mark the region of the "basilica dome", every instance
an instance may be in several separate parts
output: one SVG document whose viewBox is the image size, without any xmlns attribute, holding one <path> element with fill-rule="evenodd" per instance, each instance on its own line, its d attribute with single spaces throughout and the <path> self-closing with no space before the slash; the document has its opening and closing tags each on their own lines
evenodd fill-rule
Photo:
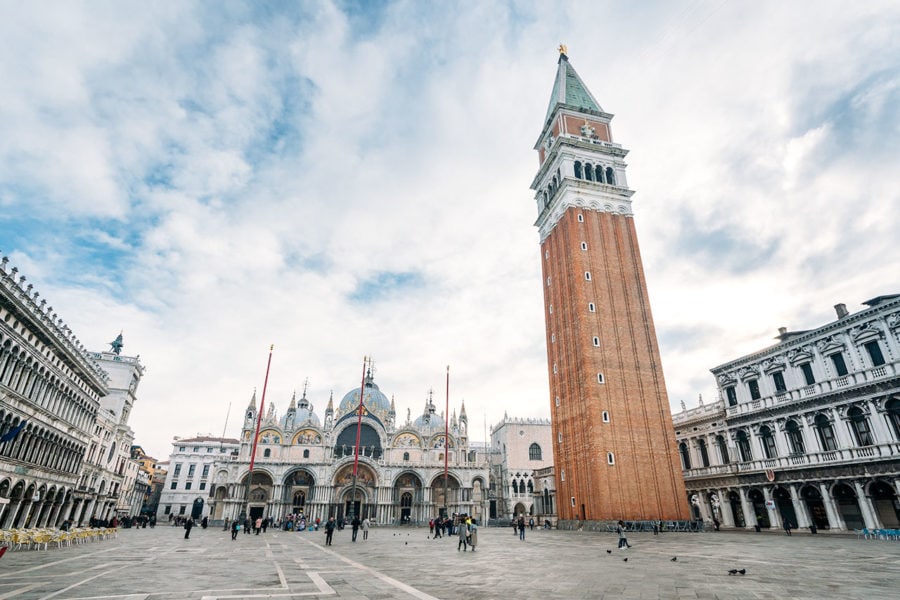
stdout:
<svg viewBox="0 0 900 600">
<path fill-rule="evenodd" d="M 424 433 L 430 433 L 436 430 L 444 431 L 445 425 L 444 420 L 438 415 L 433 412 L 423 414 L 416 418 L 413 424 L 413 428 Z"/>
<path fill-rule="evenodd" d="M 296 411 L 292 420 L 290 412 L 286 413 L 281 419 L 281 426 L 285 429 L 289 429 L 306 424 L 311 424 L 316 427 L 320 427 L 321 423 L 318 416 L 308 408 L 302 407 L 296 409 Z"/>
<path fill-rule="evenodd" d="M 363 402 L 366 410 L 375 416 L 380 420 L 384 421 L 391 410 L 391 402 L 379 389 L 372 379 L 371 375 L 368 375 L 365 380 Z M 341 416 L 355 412 L 359 404 L 359 388 L 355 388 L 344 395 L 338 407 L 337 414 Z"/>
</svg>

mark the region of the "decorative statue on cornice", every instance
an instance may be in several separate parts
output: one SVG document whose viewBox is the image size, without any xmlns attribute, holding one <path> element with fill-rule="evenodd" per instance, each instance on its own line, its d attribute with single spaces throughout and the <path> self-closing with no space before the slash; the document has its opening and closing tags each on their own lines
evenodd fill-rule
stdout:
<svg viewBox="0 0 900 600">
<path fill-rule="evenodd" d="M 118 335 L 110 344 L 110 351 L 116 355 L 120 355 L 122 350 L 124 346 L 122 331 Z"/>
</svg>

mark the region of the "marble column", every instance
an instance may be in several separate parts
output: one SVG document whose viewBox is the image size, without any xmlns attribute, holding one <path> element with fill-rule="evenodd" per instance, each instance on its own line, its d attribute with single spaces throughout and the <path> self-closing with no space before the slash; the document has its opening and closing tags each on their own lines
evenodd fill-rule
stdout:
<svg viewBox="0 0 900 600">
<path fill-rule="evenodd" d="M 729 495 L 729 490 L 725 489 L 721 489 L 717 491 L 719 494 L 720 508 L 722 523 L 725 527 L 736 527 L 731 505 Z"/>
<path fill-rule="evenodd" d="M 82 500 L 79 498 L 74 498 L 71 503 L 68 509 L 68 514 L 64 516 L 63 521 L 67 519 L 71 521 L 75 524 L 77 524 L 77 520 L 75 518 L 80 507 Z"/>
<path fill-rule="evenodd" d="M 7 510 L 4 515 L 2 521 L 0 521 L 0 529 L 9 529 L 13 527 L 13 521 L 18 511 L 21 501 L 22 500 L 11 500 L 6 506 Z"/>
<path fill-rule="evenodd" d="M 745 489 L 743 488 L 738 488 L 737 490 L 739 495 L 743 513 L 744 513 L 745 527 L 747 528 L 751 528 L 758 525 L 752 503 L 750 502 Z"/>
<path fill-rule="evenodd" d="M 708 498 L 708 490 L 701 490 L 697 492 L 698 503 L 700 510 L 700 515 L 704 522 L 708 523 L 712 523 L 713 517 L 711 507 Z"/>
<path fill-rule="evenodd" d="M 71 511 L 72 499 L 68 498 L 61 506 L 55 517 L 54 522 L 54 526 L 58 527 L 65 519 L 67 514 Z"/>
<path fill-rule="evenodd" d="M 862 484 L 858 481 L 854 481 L 853 483 L 857 498 L 866 527 L 870 529 L 880 529 L 883 527 L 871 501 L 868 495 L 866 494 Z"/>
<path fill-rule="evenodd" d="M 830 530 L 845 530 L 846 526 L 841 515 L 827 486 L 825 483 L 820 483 L 819 486 L 829 523 Z"/>
<path fill-rule="evenodd" d="M 772 493 L 773 488 L 769 486 L 763 487 L 763 492 L 766 508 L 769 518 L 771 528 L 776 529 L 780 529 L 783 525 L 783 520 Z"/>
<path fill-rule="evenodd" d="M 86 503 L 84 511 L 81 518 L 84 525 L 88 525 L 91 518 L 95 515 L 93 514 L 96 498 L 92 498 Z"/>
<path fill-rule="evenodd" d="M 28 528 L 32 526 L 31 523 L 35 506 L 35 502 L 31 500 L 24 500 L 25 503 L 21 511 L 21 517 L 19 521 L 17 526 L 21 528 Z"/>
<path fill-rule="evenodd" d="M 793 507 L 796 515 L 798 528 L 809 528 L 812 522 L 806 506 L 799 494 L 796 484 L 789 484 L 788 487 L 790 494 Z"/>
</svg>

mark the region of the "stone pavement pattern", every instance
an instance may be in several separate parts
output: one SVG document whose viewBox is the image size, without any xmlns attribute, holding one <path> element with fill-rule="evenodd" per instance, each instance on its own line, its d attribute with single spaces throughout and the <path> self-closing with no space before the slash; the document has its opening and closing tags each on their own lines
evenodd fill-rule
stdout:
<svg viewBox="0 0 900 600">
<path fill-rule="evenodd" d="M 738 532 L 691 534 L 630 534 L 633 549 L 618 551 L 614 534 L 529 530 L 523 543 L 508 529 L 480 528 L 478 552 L 457 552 L 457 538 L 428 539 L 428 529 L 382 528 L 371 530 L 368 541 L 351 543 L 349 529 L 335 533 L 334 546 L 325 547 L 323 532 L 290 533 L 270 530 L 260 536 L 240 534 L 234 543 L 222 529 L 194 529 L 188 541 L 180 528 L 162 526 L 155 529 L 121 530 L 118 539 L 48 551 L 8 552 L 0 561 L 0 599 L 195 600 L 278 598 L 390 599 L 395 598 L 441 599 L 544 598 L 696 598 L 700 599 L 791 598 L 891 599 L 900 597 L 900 542 L 858 540 L 852 536 L 758 534 Z M 745 576 L 727 574 L 731 568 L 746 568 Z"/>
</svg>

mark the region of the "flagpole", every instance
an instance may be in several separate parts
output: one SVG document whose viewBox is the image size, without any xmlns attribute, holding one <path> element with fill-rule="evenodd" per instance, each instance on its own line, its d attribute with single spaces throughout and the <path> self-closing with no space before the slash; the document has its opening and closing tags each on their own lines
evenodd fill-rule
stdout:
<svg viewBox="0 0 900 600">
<path fill-rule="evenodd" d="M 445 419 L 444 460 L 445 458 L 444 481 L 444 495 L 445 513 L 449 516 L 448 487 L 448 478 L 449 448 L 450 447 L 449 438 L 449 364 L 446 371 L 446 396 Z"/>
<path fill-rule="evenodd" d="M 360 390 L 360 399 L 357 411 L 358 417 L 355 450 L 353 473 L 352 491 L 349 514 L 352 522 L 355 512 L 355 502 L 357 490 L 358 465 L 359 455 L 359 449 L 361 434 L 361 422 L 363 410 L 363 400 L 364 396 L 366 368 L 367 359 L 364 355 L 362 375 Z"/>
<path fill-rule="evenodd" d="M 253 471 L 261 422 L 264 414 L 263 411 L 268 380 L 273 352 L 275 344 L 271 344 L 267 364 L 259 411 L 257 417 L 256 427 L 252 446 L 247 483 L 246 498 L 246 507 L 245 518 L 249 517 L 250 503 L 250 495 Z"/>
</svg>

